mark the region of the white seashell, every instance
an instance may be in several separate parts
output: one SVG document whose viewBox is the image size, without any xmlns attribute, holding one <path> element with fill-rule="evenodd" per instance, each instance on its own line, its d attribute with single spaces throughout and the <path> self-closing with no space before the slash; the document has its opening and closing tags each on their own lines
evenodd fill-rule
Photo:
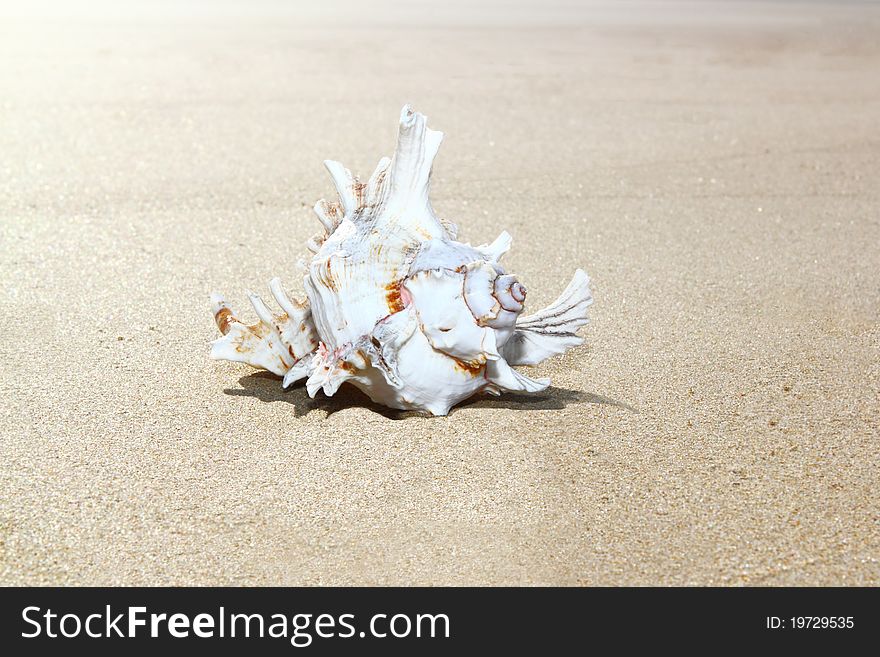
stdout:
<svg viewBox="0 0 880 657">
<path fill-rule="evenodd" d="M 506 230 L 493 243 L 476 247 L 456 241 L 456 226 L 437 218 L 428 199 L 431 166 L 444 134 L 427 128 L 426 117 L 405 106 L 401 114 L 397 148 L 393 158 L 382 158 L 368 182 L 363 184 L 338 162 L 324 162 L 336 186 L 339 202 L 319 201 L 314 210 L 325 231 L 306 243 L 313 256 L 307 264 L 304 280 L 307 303 L 290 302 L 277 278 L 269 286 L 284 313 L 273 314 L 256 294 L 248 294 L 260 321 L 250 327 L 238 321 L 220 295 L 212 295 L 214 316 L 223 336 L 212 344 L 211 357 L 248 363 L 282 376 L 284 387 L 304 378 L 309 395 L 333 395 L 344 382 L 364 391 L 373 401 L 398 409 L 423 411 L 445 416 L 453 405 L 481 391 L 499 395 L 503 391 L 537 392 L 549 387 L 549 379 L 532 379 L 512 369 L 511 365 L 533 365 L 584 342 L 576 331 L 587 322 L 587 308 L 592 302 L 587 274 L 579 269 L 561 297 L 537 314 L 521 317 L 527 290 L 498 263 L 512 243 Z"/>
</svg>

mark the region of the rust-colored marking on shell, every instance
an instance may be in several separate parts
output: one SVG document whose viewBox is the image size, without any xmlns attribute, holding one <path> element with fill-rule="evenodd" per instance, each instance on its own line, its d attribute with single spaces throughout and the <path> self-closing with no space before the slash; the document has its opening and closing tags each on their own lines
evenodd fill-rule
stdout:
<svg viewBox="0 0 880 657">
<path fill-rule="evenodd" d="M 355 180 L 352 185 L 352 190 L 355 196 L 356 200 L 356 209 L 362 209 L 365 205 L 364 192 L 367 186 L 366 184 Z"/>
<path fill-rule="evenodd" d="M 328 258 L 326 262 L 326 281 L 328 288 L 334 291 L 338 291 L 338 288 L 332 272 L 332 258 Z"/>
<path fill-rule="evenodd" d="M 333 227 L 327 233 L 332 233 L 338 225 L 343 214 L 340 202 L 336 201 L 332 203 L 322 199 L 322 208 L 326 216 L 332 220 Z"/>
<path fill-rule="evenodd" d="M 382 170 L 379 174 L 376 179 L 375 184 L 376 189 L 381 189 L 384 183 L 387 171 L 387 168 Z"/>
<path fill-rule="evenodd" d="M 238 321 L 233 315 L 231 310 L 224 306 L 219 309 L 215 315 L 215 321 L 221 333 L 225 335 L 229 332 L 231 323 Z"/>
<path fill-rule="evenodd" d="M 475 378 L 481 376 L 485 363 L 475 363 L 466 361 L 450 356 L 454 360 L 456 369 L 458 369 L 470 375 Z"/>
<path fill-rule="evenodd" d="M 386 292 L 386 301 L 391 314 L 398 312 L 404 309 L 405 305 L 401 297 L 401 281 L 397 280 L 385 286 Z"/>
<path fill-rule="evenodd" d="M 344 370 L 351 373 L 356 373 L 357 369 L 352 363 L 343 360 L 339 363 L 339 367 Z"/>
</svg>

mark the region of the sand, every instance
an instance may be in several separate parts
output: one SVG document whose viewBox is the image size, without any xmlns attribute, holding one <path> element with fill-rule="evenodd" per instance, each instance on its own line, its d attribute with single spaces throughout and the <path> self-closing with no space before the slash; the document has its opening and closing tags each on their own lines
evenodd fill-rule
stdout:
<svg viewBox="0 0 880 657">
<path fill-rule="evenodd" d="M 66 5 L 4 6 L 0 29 L 0 316 L 0 581 L 4 584 L 561 584 L 880 585 L 880 509 L 878 503 L 880 245 L 880 7 L 856 3 L 520 3 L 473 6 L 322 3 L 306 11 L 272 3 L 97 5 L 75 11 Z M 532 370 L 554 380 L 547 394 L 472 401 L 440 419 L 387 412 L 354 391 L 310 401 L 302 386 L 285 393 L 273 376 L 206 357 L 216 335 L 207 296 L 216 289 L 244 310 L 246 288 L 261 291 L 275 274 L 298 294 L 304 241 L 319 228 L 309 208 L 333 189 L 321 161 L 331 157 L 364 174 L 393 149 L 398 111 L 410 101 L 448 135 L 435 164 L 433 205 L 476 244 L 509 230 L 515 242 L 506 262 L 530 289 L 529 309 L 551 302 L 579 265 L 592 275 L 595 300 L 586 345 Z"/>
</svg>

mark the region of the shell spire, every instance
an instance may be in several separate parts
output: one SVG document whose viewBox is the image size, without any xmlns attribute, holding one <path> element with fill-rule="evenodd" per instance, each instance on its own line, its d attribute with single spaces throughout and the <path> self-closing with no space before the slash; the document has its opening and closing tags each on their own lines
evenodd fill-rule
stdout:
<svg viewBox="0 0 880 657">
<path fill-rule="evenodd" d="M 407 105 L 401 111 L 396 150 L 391 158 L 382 158 L 365 184 L 337 161 L 324 162 L 339 195 L 337 202 L 319 201 L 314 209 L 323 230 L 306 244 L 313 255 L 306 267 L 303 283 L 308 302 L 291 302 L 275 278 L 269 286 L 283 312 L 275 315 L 257 295 L 248 295 L 260 321 L 250 326 L 239 321 L 219 295 L 212 298 L 215 316 L 223 337 L 213 343 L 212 357 L 244 362 L 282 375 L 284 387 L 304 378 L 309 395 L 333 395 L 344 382 L 358 387 L 375 401 L 394 408 L 446 415 L 454 404 L 481 391 L 494 395 L 506 391 L 536 392 L 548 388 L 549 379 L 532 379 L 510 366 L 537 363 L 583 342 L 576 331 L 587 322 L 587 308 L 592 301 L 587 276 L 581 269 L 555 303 L 533 315 L 520 317 L 526 298 L 526 288 L 498 263 L 511 246 L 511 237 L 505 230 L 491 243 L 475 247 L 456 241 L 456 226 L 437 217 L 429 201 L 430 176 L 444 133 L 427 128 L 427 118 Z"/>
</svg>

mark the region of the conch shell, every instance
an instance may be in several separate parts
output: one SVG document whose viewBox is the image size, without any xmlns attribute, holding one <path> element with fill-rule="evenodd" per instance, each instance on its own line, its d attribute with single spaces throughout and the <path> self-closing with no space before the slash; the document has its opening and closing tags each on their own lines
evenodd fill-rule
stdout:
<svg viewBox="0 0 880 657">
<path fill-rule="evenodd" d="M 498 263 L 512 242 L 506 231 L 490 244 L 475 247 L 456 241 L 457 227 L 436 217 L 428 198 L 431 167 L 444 133 L 426 128 L 426 117 L 405 106 L 401 113 L 397 147 L 393 158 L 382 158 L 368 182 L 362 183 L 338 162 L 325 161 L 339 194 L 338 202 L 320 201 L 314 209 L 325 231 L 306 244 L 313 254 L 304 279 L 307 302 L 290 301 L 277 277 L 268 286 L 283 312 L 273 313 L 255 293 L 248 295 L 260 321 L 248 326 L 238 320 L 220 295 L 212 295 L 214 317 L 223 336 L 213 343 L 210 357 L 242 362 L 282 376 L 284 388 L 303 378 L 311 398 L 320 390 L 331 397 L 344 382 L 354 385 L 376 402 L 396 409 L 424 411 L 441 417 L 461 401 L 481 391 L 497 395 L 504 391 L 537 392 L 548 388 L 550 379 L 532 379 L 510 367 L 516 365 L 533 365 L 584 342 L 576 330 L 587 322 L 587 308 L 592 302 L 588 276 L 579 268 L 567 288 L 553 304 L 533 315 L 521 316 L 527 289 Z"/>
</svg>

